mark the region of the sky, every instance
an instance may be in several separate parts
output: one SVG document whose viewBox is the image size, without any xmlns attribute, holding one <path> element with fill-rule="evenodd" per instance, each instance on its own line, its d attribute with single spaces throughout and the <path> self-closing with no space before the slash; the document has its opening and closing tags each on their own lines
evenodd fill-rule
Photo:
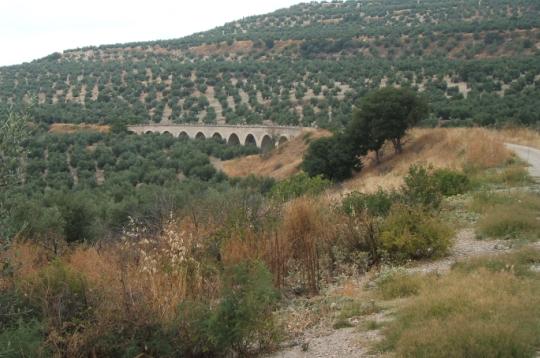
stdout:
<svg viewBox="0 0 540 358">
<path fill-rule="evenodd" d="M 0 0 L 0 66 L 18 64 L 40 58 L 55 52 L 86 46 L 163 39 L 179 38 L 193 33 L 207 30 L 244 17 L 266 13 L 306 1 L 288 0 L 136 0 Z"/>
</svg>

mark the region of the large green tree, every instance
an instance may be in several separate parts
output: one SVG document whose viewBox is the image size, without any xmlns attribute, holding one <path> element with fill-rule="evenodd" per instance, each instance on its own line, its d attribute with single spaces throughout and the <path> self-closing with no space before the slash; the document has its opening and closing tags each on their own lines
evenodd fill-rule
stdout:
<svg viewBox="0 0 540 358">
<path fill-rule="evenodd" d="M 402 143 L 401 141 L 407 130 L 416 124 L 427 116 L 429 111 L 427 102 L 413 91 L 409 89 L 386 87 L 373 92 L 367 95 L 362 101 L 358 110 L 354 112 L 353 118 L 347 130 L 348 135 L 351 141 L 356 142 L 358 146 L 367 147 L 371 150 L 378 151 L 387 139 L 393 143 L 396 153 L 402 153 Z"/>
</svg>

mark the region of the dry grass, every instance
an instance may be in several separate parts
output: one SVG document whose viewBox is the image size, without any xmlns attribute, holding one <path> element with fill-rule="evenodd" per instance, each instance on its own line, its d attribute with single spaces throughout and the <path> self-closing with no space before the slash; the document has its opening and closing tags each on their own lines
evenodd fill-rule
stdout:
<svg viewBox="0 0 540 358">
<path fill-rule="evenodd" d="M 52 262 L 58 263 L 74 274 L 83 277 L 88 286 L 84 300 L 92 310 L 94 319 L 90 327 L 85 327 L 83 335 L 78 334 L 63 336 L 58 331 L 52 330 L 48 338 L 50 342 L 62 341 L 64 351 L 75 350 L 82 344 L 91 344 L 92 340 L 107 332 L 152 324 L 167 324 L 176 318 L 178 306 L 187 298 L 197 298 L 212 299 L 218 294 L 219 287 L 218 276 L 204 271 L 205 260 L 200 239 L 208 233 L 202 232 L 198 236 L 195 230 L 185 231 L 189 224 L 172 221 L 160 235 L 148 235 L 143 232 L 127 234 L 123 242 L 99 247 L 77 246 Z M 51 257 L 39 246 L 28 243 L 18 243 L 11 246 L 7 254 L 11 259 L 14 271 L 13 278 L 19 288 L 28 297 L 35 295 L 37 283 L 43 285 L 41 277 L 51 269 Z M 52 288 L 40 287 L 42 291 L 51 292 Z M 38 297 L 33 297 L 41 302 L 51 304 Z"/>
<path fill-rule="evenodd" d="M 289 204 L 285 211 L 282 229 L 282 234 L 290 244 L 292 256 L 300 262 L 303 278 L 303 282 L 305 282 L 308 290 L 312 293 L 318 292 L 319 284 L 319 242 L 325 241 L 325 228 L 323 227 L 324 221 L 319 208 L 311 199 L 303 198 L 295 200 Z"/>
<path fill-rule="evenodd" d="M 281 224 L 274 228 L 260 228 L 256 230 L 249 228 L 242 228 L 233 232 L 223 244 L 220 251 L 223 262 L 227 265 L 234 264 L 247 260 L 260 260 L 265 262 L 274 276 L 275 285 L 282 288 L 290 283 L 285 280 L 294 281 L 293 286 L 299 285 L 308 292 L 313 294 L 318 292 L 321 276 L 319 263 L 322 250 L 331 239 L 332 226 L 322 203 L 312 198 L 301 197 L 290 202 L 283 208 Z"/>
<path fill-rule="evenodd" d="M 152 234 L 134 224 L 128 227 L 121 241 L 113 243 L 100 243 L 91 246 L 81 245 L 66 248 L 59 257 L 52 257 L 51 253 L 37 244 L 20 242 L 13 244 L 7 254 L 15 270 L 5 289 L 16 288 L 22 295 L 38 305 L 48 318 L 53 317 L 46 325 L 46 341 L 54 352 L 77 356 L 78 352 L 106 349 L 108 340 L 118 336 L 120 348 L 125 346 L 124 338 L 135 332 L 146 332 L 157 327 L 172 327 L 178 323 L 179 309 L 192 302 L 216 303 L 223 292 L 222 269 L 251 260 L 264 261 L 274 276 L 276 286 L 287 288 L 300 288 L 303 293 L 318 293 L 322 278 L 320 263 L 322 256 L 327 254 L 329 238 L 333 230 L 331 215 L 325 215 L 326 206 L 314 199 L 300 198 L 287 203 L 280 211 L 284 219 L 268 225 L 255 225 L 248 222 L 220 222 L 218 218 L 210 217 L 201 225 L 196 225 L 191 217 L 170 221 L 160 233 Z M 313 314 L 313 320 L 319 320 L 318 314 Z"/>
<path fill-rule="evenodd" d="M 35 274 L 37 272 L 51 260 L 51 253 L 42 247 L 31 243 L 21 242 L 16 245 L 11 246 L 9 250 L 3 255 L 13 268 L 17 278 L 24 277 L 28 277 Z"/>
<path fill-rule="evenodd" d="M 365 165 L 361 173 L 343 184 L 345 191 L 357 190 L 365 192 L 374 192 L 380 187 L 387 189 L 396 189 L 403 184 L 403 178 L 412 164 L 428 164 L 436 168 L 445 168 L 460 170 L 467 167 L 488 168 L 501 165 L 511 158 L 511 153 L 504 146 L 496 132 L 481 128 L 439 128 L 435 129 L 412 129 L 405 139 L 404 152 L 400 155 L 394 155 L 392 148 L 388 145 L 383 148 L 384 155 L 381 164 L 377 165 L 372 153 L 362 159 Z"/>
<path fill-rule="evenodd" d="M 524 145 L 540 149 L 540 131 L 530 129 L 526 128 L 507 128 L 496 132 L 500 137 L 502 141 L 517 144 Z"/>
<path fill-rule="evenodd" d="M 485 237 L 510 238 L 536 240 L 540 239 L 540 221 L 538 215 L 540 211 L 540 196 L 534 193 L 530 193 L 518 195 L 514 194 L 500 195 L 485 193 L 479 193 L 474 198 L 470 205 L 474 210 L 484 213 L 477 226 L 477 231 L 480 236 Z"/>
<path fill-rule="evenodd" d="M 49 128 L 49 133 L 64 134 L 70 134 L 75 133 L 81 131 L 92 131 L 102 133 L 109 133 L 111 129 L 109 125 L 82 124 L 75 124 L 57 123 L 53 123 Z"/>
<path fill-rule="evenodd" d="M 268 176 L 277 179 L 284 179 L 297 173 L 300 171 L 299 167 L 302 162 L 304 153 L 309 145 L 309 140 L 305 139 L 306 134 L 301 135 L 275 149 L 271 152 L 263 156 L 259 155 L 254 155 L 222 162 L 222 169 L 227 175 L 235 177 L 247 176 L 251 174 L 262 176 Z M 304 133 L 309 133 L 309 138 L 312 140 L 330 135 L 329 131 L 321 130 L 308 130 Z"/>
<path fill-rule="evenodd" d="M 539 343 L 540 296 L 538 275 L 530 270 L 531 258 L 538 262 L 538 253 L 534 254 L 530 252 L 477 260 L 472 266 L 457 267 L 448 275 L 441 277 L 425 277 L 418 295 L 410 299 L 400 311 L 395 321 L 391 323 L 386 331 L 386 338 L 384 348 L 394 350 L 399 357 L 433 356 L 440 357 L 471 357 L 534 356 Z M 523 266 L 523 274 L 518 274 L 516 266 Z"/>
<path fill-rule="evenodd" d="M 392 146 L 388 144 L 384 147 L 382 161 L 378 166 L 375 162 L 373 152 L 362 159 L 365 166 L 361 173 L 342 184 L 344 191 L 358 190 L 365 192 L 374 192 L 380 187 L 387 189 L 397 188 L 402 185 L 404 177 L 412 164 L 428 164 L 436 168 L 448 168 L 458 170 L 466 168 L 486 169 L 501 166 L 512 157 L 512 153 L 504 147 L 504 142 L 510 142 L 528 145 L 540 148 L 540 133 L 529 129 L 506 129 L 498 131 L 481 128 L 447 128 L 425 129 L 416 128 L 410 131 L 404 141 L 404 150 L 402 155 L 394 155 Z M 279 180 L 298 173 L 303 155 L 309 144 L 304 141 L 301 136 L 293 140 L 264 157 L 257 155 L 227 161 L 222 163 L 223 169 L 229 176 L 246 176 L 250 174 L 270 176 Z M 313 139 L 329 135 L 327 131 L 314 131 L 311 137 Z"/>
</svg>

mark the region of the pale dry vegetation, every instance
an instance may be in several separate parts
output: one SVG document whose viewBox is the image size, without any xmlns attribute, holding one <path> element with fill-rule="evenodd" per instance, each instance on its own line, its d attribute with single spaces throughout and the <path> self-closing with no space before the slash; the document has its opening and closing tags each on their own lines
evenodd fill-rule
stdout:
<svg viewBox="0 0 540 358">
<path fill-rule="evenodd" d="M 103 133 L 109 133 L 111 129 L 110 125 L 84 124 L 77 124 L 57 123 L 53 123 L 49 128 L 49 133 L 64 134 L 69 134 L 78 132 L 83 131 L 87 131 Z"/>
<path fill-rule="evenodd" d="M 223 171 L 228 175 L 233 177 L 246 176 L 252 174 L 260 176 L 268 176 L 277 179 L 284 179 L 299 172 L 304 153 L 307 149 L 311 140 L 314 140 L 331 134 L 327 131 L 306 129 L 305 133 L 282 145 L 265 155 L 254 155 L 222 162 Z"/>
<path fill-rule="evenodd" d="M 395 321 L 389 324 L 385 332 L 387 336 L 381 348 L 395 350 L 398 356 L 408 357 L 429 356 L 445 357 L 534 356 L 539 343 L 538 320 L 540 316 L 538 297 L 538 274 L 530 269 L 539 261 L 539 251 L 528 249 L 513 254 L 479 258 L 458 264 L 449 274 L 441 277 L 431 276 L 409 278 L 401 283 L 394 281 L 393 286 L 402 286 L 392 297 L 400 296 L 400 292 L 413 297 L 400 309 Z M 389 291 L 383 284 L 382 289 L 383 294 Z"/>
<path fill-rule="evenodd" d="M 505 128 L 498 131 L 497 132 L 502 141 L 517 144 L 528 146 L 540 149 L 540 131 L 521 127 L 515 128 Z"/>
<path fill-rule="evenodd" d="M 416 164 L 430 165 L 435 168 L 447 168 L 455 170 L 462 170 L 471 168 L 484 169 L 500 166 L 512 158 L 511 152 L 505 148 L 496 132 L 481 128 L 449 128 L 421 129 L 417 128 L 410 131 L 405 139 L 405 144 L 403 153 L 399 155 L 394 155 L 389 145 L 383 148 L 384 155 L 380 164 L 375 163 L 373 155 L 369 155 L 364 158 L 365 168 L 354 178 L 344 183 L 343 187 L 348 191 L 353 190 L 358 190 L 366 192 L 374 192 L 380 187 L 386 189 L 397 188 L 403 184 L 403 178 L 411 165 Z"/>
<path fill-rule="evenodd" d="M 406 138 L 403 153 L 399 155 L 394 154 L 390 143 L 384 147 L 381 163 L 376 165 L 373 153 L 362 158 L 365 167 L 354 178 L 344 182 L 342 186 L 345 191 L 358 190 L 364 192 L 373 192 L 380 188 L 386 189 L 399 188 L 410 166 L 414 164 L 429 165 L 435 168 L 447 168 L 455 170 L 481 170 L 503 166 L 514 156 L 504 145 L 505 141 L 540 147 L 540 136 L 537 132 L 527 129 L 507 129 L 499 131 L 482 128 L 447 128 L 425 129 L 415 128 L 409 132 Z M 300 136 L 264 156 L 255 155 L 223 162 L 222 167 L 225 173 L 231 176 L 246 176 L 251 174 L 272 177 L 279 180 L 292 176 L 300 171 L 299 167 L 309 142 Z M 312 140 L 329 135 L 327 131 L 315 131 L 308 137 Z"/>
</svg>

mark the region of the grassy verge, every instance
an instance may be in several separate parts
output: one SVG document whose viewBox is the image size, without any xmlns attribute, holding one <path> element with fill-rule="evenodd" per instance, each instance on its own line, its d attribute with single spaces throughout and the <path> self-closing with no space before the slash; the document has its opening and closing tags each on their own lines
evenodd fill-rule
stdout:
<svg viewBox="0 0 540 358">
<path fill-rule="evenodd" d="M 470 205 L 470 209 L 482 215 L 477 225 L 477 233 L 481 238 L 486 237 L 513 239 L 538 240 L 540 237 L 540 220 L 537 219 L 540 212 L 540 195 L 533 193 L 505 193 L 479 192 L 474 195 Z"/>
<path fill-rule="evenodd" d="M 527 250 L 508 255 L 478 259 L 455 266 L 450 274 L 439 278 L 427 276 L 419 286 L 419 292 L 401 309 L 396 318 L 386 329 L 386 337 L 381 346 L 382 350 L 394 350 L 398 356 L 409 357 L 522 357 L 533 356 L 540 343 L 540 275 L 533 270 L 540 259 L 540 251 Z"/>
</svg>

